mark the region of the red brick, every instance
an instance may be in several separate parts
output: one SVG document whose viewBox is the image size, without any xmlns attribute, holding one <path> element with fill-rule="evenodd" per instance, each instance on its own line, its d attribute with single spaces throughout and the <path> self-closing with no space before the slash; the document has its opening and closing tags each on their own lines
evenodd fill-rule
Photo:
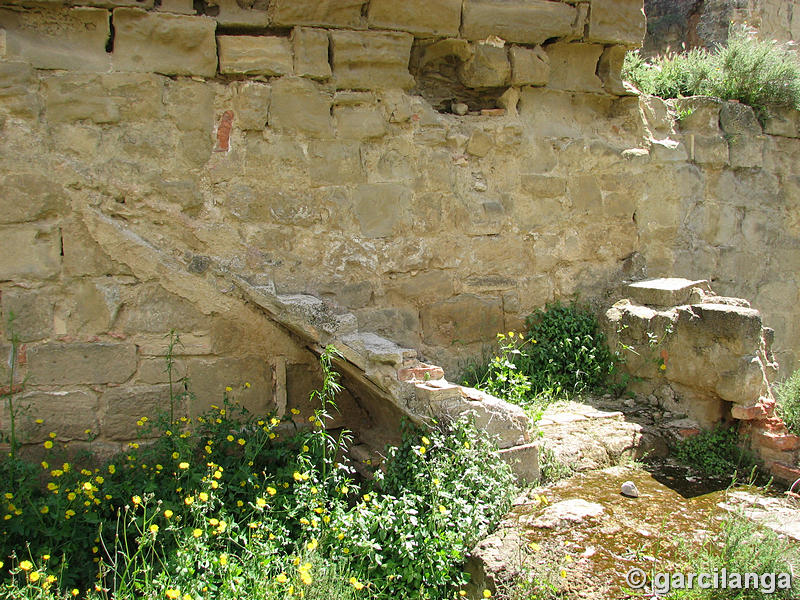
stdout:
<svg viewBox="0 0 800 600">
<path fill-rule="evenodd" d="M 774 462 L 769 465 L 769 469 L 773 476 L 777 479 L 784 482 L 794 482 L 800 479 L 800 467 L 792 466 L 778 462 Z"/>
<path fill-rule="evenodd" d="M 422 381 L 440 379 L 444 377 L 444 371 L 440 367 L 433 365 L 421 365 L 416 367 L 405 368 L 398 370 L 398 379 L 401 381 Z"/>
<path fill-rule="evenodd" d="M 217 152 L 227 152 L 229 149 L 229 141 L 234 115 L 233 111 L 227 110 L 223 114 L 217 130 L 217 145 L 214 151 Z"/>
<path fill-rule="evenodd" d="M 679 430 L 679 434 L 682 438 L 686 438 L 693 437 L 701 433 L 701 430 L 697 428 L 685 428 Z"/>
<path fill-rule="evenodd" d="M 786 433 L 787 431 L 785 423 L 778 417 L 774 416 L 759 420 L 753 423 L 753 426 L 764 431 L 769 431 L 775 433 Z"/>
<path fill-rule="evenodd" d="M 765 431 L 761 431 L 755 430 L 753 441 L 755 445 L 777 450 L 782 451 L 791 451 L 800 448 L 800 437 L 790 434 L 782 434 Z"/>
<path fill-rule="evenodd" d="M 767 407 L 762 404 L 757 404 L 752 406 L 746 407 L 738 405 L 733 405 L 731 412 L 732 418 L 739 420 L 757 420 L 767 418 L 769 415 Z"/>
</svg>

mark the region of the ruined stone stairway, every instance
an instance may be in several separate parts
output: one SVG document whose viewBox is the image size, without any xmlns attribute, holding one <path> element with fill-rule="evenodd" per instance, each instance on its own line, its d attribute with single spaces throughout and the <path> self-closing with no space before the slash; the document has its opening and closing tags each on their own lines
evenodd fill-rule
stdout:
<svg viewBox="0 0 800 600">
<path fill-rule="evenodd" d="M 319 356 L 329 346 L 334 346 L 342 356 L 334 360 L 335 367 L 346 378 L 360 387 L 362 397 L 367 394 L 371 402 L 387 402 L 415 423 L 452 419 L 466 413 L 474 414 L 477 424 L 496 438 L 503 454 L 522 478 L 532 481 L 538 477 L 538 445 L 531 442 L 528 417 L 521 408 L 476 390 L 453 384 L 447 381 L 441 368 L 421 362 L 415 350 L 402 347 L 374 333 L 359 331 L 355 315 L 314 296 L 305 294 L 277 294 L 273 285 L 257 284 L 219 266 L 210 267 L 216 281 L 192 272 L 186 262 L 176 257 L 192 255 L 172 248 L 159 248 L 153 241 L 155 234 L 145 238 L 145 225 L 137 225 L 137 231 L 127 223 L 87 206 L 81 214 L 92 237 L 109 254 L 126 263 L 137 278 L 156 281 L 168 291 L 197 304 L 207 312 L 216 311 L 228 313 L 241 319 L 252 318 L 249 309 L 256 307 L 263 316 L 290 333 L 301 344 Z M 354 462 L 359 465 L 379 457 L 381 439 L 359 436 L 361 442 L 354 447 Z M 278 399 L 278 412 L 286 411 Z"/>
</svg>

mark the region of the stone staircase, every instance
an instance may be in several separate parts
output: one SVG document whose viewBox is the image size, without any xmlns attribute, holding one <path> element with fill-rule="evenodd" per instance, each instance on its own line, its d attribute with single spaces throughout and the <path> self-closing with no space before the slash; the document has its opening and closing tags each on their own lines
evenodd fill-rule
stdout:
<svg viewBox="0 0 800 600">
<path fill-rule="evenodd" d="M 160 248 L 126 223 L 114 219 L 92 207 L 84 207 L 83 217 L 90 234 L 108 254 L 124 262 L 132 256 L 137 259 L 127 261 L 133 273 L 142 280 L 156 280 L 167 290 L 211 310 L 233 310 L 237 301 L 256 307 L 267 318 L 293 335 L 299 343 L 319 355 L 329 346 L 334 346 L 342 356 L 334 360 L 336 369 L 369 393 L 369 402 L 388 402 L 413 422 L 446 421 L 467 413 L 473 413 L 477 424 L 496 438 L 503 455 L 522 479 L 531 481 L 539 477 L 538 445 L 531 441 L 529 419 L 521 408 L 479 391 L 447 382 L 441 368 L 421 362 L 415 349 L 402 347 L 383 337 L 370 332 L 359 331 L 355 315 L 337 306 L 308 294 L 277 294 L 274 286 L 252 281 L 215 264 L 209 268 L 215 279 L 213 285 L 207 277 L 192 273 L 185 262 L 175 257 L 190 254 Z M 369 461 L 374 469 L 379 459 L 379 449 L 373 439 L 353 447 L 354 461 L 359 467 Z"/>
</svg>

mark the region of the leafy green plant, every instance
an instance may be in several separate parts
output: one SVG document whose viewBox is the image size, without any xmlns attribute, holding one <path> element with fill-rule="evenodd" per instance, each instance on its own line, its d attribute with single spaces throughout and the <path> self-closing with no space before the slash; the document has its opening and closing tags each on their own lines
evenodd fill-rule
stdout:
<svg viewBox="0 0 800 600">
<path fill-rule="evenodd" d="M 675 449 L 675 456 L 679 461 L 697 468 L 710 475 L 721 476 L 732 476 L 738 471 L 750 471 L 755 464 L 753 455 L 741 446 L 739 437 L 735 429 L 720 427 L 710 431 L 705 431 L 691 437 L 686 438 L 679 442 Z"/>
<path fill-rule="evenodd" d="M 541 483 L 547 484 L 562 480 L 573 475 L 574 471 L 570 465 L 564 463 L 559 460 L 551 448 L 542 445 L 539 452 L 540 470 L 540 475 Z"/>
<path fill-rule="evenodd" d="M 537 311 L 525 320 L 528 328 L 527 337 L 531 343 L 521 361 L 520 368 L 532 378 L 534 392 L 539 393 L 546 392 L 555 396 L 572 396 L 591 391 L 605 390 L 614 372 L 614 359 L 608 348 L 605 335 L 600 331 L 596 317 L 588 308 L 575 303 L 566 304 L 555 302 Z"/>
<path fill-rule="evenodd" d="M 800 553 L 787 540 L 771 530 L 758 527 L 741 513 L 732 513 L 723 521 L 719 534 L 712 537 L 703 545 L 683 544 L 686 558 L 685 572 L 704 573 L 749 574 L 759 575 L 761 590 L 754 587 L 735 589 L 721 587 L 704 589 L 699 586 L 684 590 L 674 590 L 672 597 L 695 600 L 765 600 L 770 597 L 783 599 L 797 598 L 800 591 L 800 583 L 795 576 L 790 588 L 776 586 L 777 578 L 772 580 L 775 589 L 770 592 L 769 579 L 766 586 L 761 585 L 760 577 L 793 573 L 800 561 Z"/>
<path fill-rule="evenodd" d="M 228 386 L 221 404 L 193 420 L 185 416 L 170 420 L 168 413 L 139 419 L 141 441 L 128 444 L 124 452 L 99 466 L 66 461 L 53 433 L 45 443 L 42 464 L 32 464 L 19 457 L 0 463 L 0 514 L 4 522 L 0 539 L 0 561 L 8 564 L 0 580 L 0 597 L 14 599 L 53 599 L 82 595 L 93 600 L 149 598 L 208 600 L 311 598 L 439 598 L 454 594 L 468 581 L 462 566 L 472 546 L 498 522 L 509 506 L 514 488 L 510 468 L 501 460 L 491 440 L 468 419 L 424 429 L 406 427 L 402 446 L 386 450 L 385 473 L 379 470 L 373 483 L 353 481 L 352 469 L 342 461 L 350 436 L 326 430 L 340 388 L 333 364 L 337 351 L 329 346 L 320 358 L 324 383 L 309 397 L 317 406 L 308 416 L 293 408 L 290 416 L 255 417 L 235 402 L 236 391 Z"/>
<path fill-rule="evenodd" d="M 795 55 L 774 41 L 754 39 L 745 29 L 733 28 L 727 44 L 711 52 L 701 49 L 694 49 L 687 52 L 669 54 L 647 61 L 636 50 L 626 55 L 622 73 L 623 77 L 645 93 L 665 98 L 675 98 L 697 95 L 713 96 L 726 100 L 735 100 L 753 107 L 762 123 L 769 116 L 771 110 L 778 107 L 791 107 L 800 108 L 800 64 Z"/>
<path fill-rule="evenodd" d="M 552 400 L 572 397 L 584 393 L 608 389 L 615 371 L 613 356 L 608 348 L 605 336 L 600 330 L 595 316 L 589 309 L 575 303 L 566 304 L 555 302 L 529 316 L 526 322 L 527 332 L 524 336 L 511 332 L 498 334 L 499 351 L 483 366 L 474 366 L 463 375 L 462 382 L 534 411 L 540 411 Z"/>
<path fill-rule="evenodd" d="M 792 375 L 778 386 L 776 391 L 777 401 L 777 411 L 779 415 L 784 421 L 791 432 L 800 436 L 800 370 L 796 370 Z"/>
</svg>

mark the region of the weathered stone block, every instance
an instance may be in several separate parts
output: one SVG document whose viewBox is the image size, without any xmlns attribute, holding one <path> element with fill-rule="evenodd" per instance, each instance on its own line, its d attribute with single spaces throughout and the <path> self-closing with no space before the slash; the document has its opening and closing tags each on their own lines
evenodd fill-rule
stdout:
<svg viewBox="0 0 800 600">
<path fill-rule="evenodd" d="M 511 68 L 505 47 L 498 47 L 488 44 L 479 44 L 475 46 L 473 56 L 458 67 L 458 79 L 467 87 L 478 89 L 482 88 L 501 87 L 508 85 L 511 77 Z"/>
<path fill-rule="evenodd" d="M 60 69 L 76 71 L 106 72 L 110 66 L 110 59 L 105 49 L 109 36 L 109 21 L 107 11 L 97 8 L 80 7 L 71 9 L 51 8 L 44 10 L 12 10 L 0 9 L 0 23 L 5 30 L 6 56 L 23 60 L 40 69 Z"/>
<path fill-rule="evenodd" d="M 95 396 L 85 391 L 67 391 L 63 392 L 35 392 L 27 393 L 15 401 L 16 407 L 20 411 L 17 416 L 17 437 L 24 444 L 40 443 L 49 439 L 49 432 L 55 432 L 58 439 L 63 441 L 88 439 L 87 429 L 94 434 L 98 434 L 98 402 Z M 3 410 L 3 422 L 7 423 L 7 410 Z M 40 418 L 43 423 L 36 423 Z"/>
<path fill-rule="evenodd" d="M 603 87 L 608 93 L 616 95 L 629 95 L 630 93 L 623 83 L 621 73 L 625 55 L 628 50 L 623 46 L 611 46 L 605 48 L 600 58 L 598 65 L 597 73 L 603 83 Z"/>
<path fill-rule="evenodd" d="M 68 321 L 68 333 L 91 335 L 100 334 L 108 331 L 112 325 L 112 319 L 116 314 L 119 308 L 119 291 L 115 284 L 105 285 L 87 280 L 82 280 L 72 284 L 70 291 Z"/>
<path fill-rule="evenodd" d="M 509 51 L 512 72 L 511 81 L 513 85 L 523 85 L 542 86 L 548 83 L 550 75 L 550 61 L 546 52 L 539 45 L 532 49 L 519 46 L 512 46 Z"/>
<path fill-rule="evenodd" d="M 800 138 L 800 111 L 793 108 L 780 108 L 772 110 L 770 116 L 766 121 L 764 127 L 764 132 L 770 135 L 793 138 Z"/>
<path fill-rule="evenodd" d="M 504 325 L 501 301 L 494 298 L 482 298 L 471 295 L 461 295 L 450 299 L 429 304 L 421 309 L 421 317 L 424 341 L 437 346 L 457 343 L 466 344 L 493 339 L 497 332 L 503 330 Z"/>
<path fill-rule="evenodd" d="M 0 254 L 0 280 L 10 280 L 34 278 L 49 278 L 57 275 L 60 269 L 60 237 L 55 230 L 30 226 L 0 227 L 0 237 L 3 241 L 3 250 Z"/>
<path fill-rule="evenodd" d="M 251 8 L 242 8 L 236 0 L 217 0 L 216 4 L 219 8 L 219 13 L 214 17 L 219 26 L 228 28 L 247 29 L 262 29 L 268 27 L 270 23 L 269 15 L 266 9 L 253 7 Z"/>
<path fill-rule="evenodd" d="M 352 107 L 338 107 L 333 110 L 338 136 L 347 139 L 355 139 L 359 140 L 374 139 L 382 137 L 387 133 L 385 118 L 380 110 L 370 108 Z"/>
<path fill-rule="evenodd" d="M 364 184 L 357 187 L 354 192 L 354 207 L 356 218 L 360 225 L 362 236 L 369 238 L 380 238 L 389 237 L 400 228 L 408 227 L 410 220 L 411 190 L 401 185 L 389 183 L 381 184 Z"/>
<path fill-rule="evenodd" d="M 157 10 L 161 12 L 167 12 L 171 13 L 191 15 L 195 14 L 195 11 L 192 0 L 162 0 Z"/>
<path fill-rule="evenodd" d="M 169 375 L 166 369 L 166 358 L 163 356 L 155 357 L 143 358 L 140 362 L 136 380 L 148 384 L 160 384 L 169 382 Z M 187 366 L 185 360 L 179 359 L 173 361 L 172 376 L 174 390 L 182 390 L 182 386 L 177 382 L 181 379 L 187 376 Z"/>
<path fill-rule="evenodd" d="M 271 370 L 267 361 L 256 357 L 240 358 L 194 359 L 188 361 L 188 372 L 192 385 L 192 390 L 196 396 L 195 401 L 188 408 L 189 414 L 196 415 L 209 409 L 212 404 L 221 405 L 227 387 L 232 387 L 235 391 L 231 394 L 237 402 L 255 414 L 264 414 L 272 409 L 273 395 Z M 244 383 L 250 383 L 250 388 L 245 388 Z"/>
<path fill-rule="evenodd" d="M 38 173 L 17 173 L 0 177 L 0 223 L 20 223 L 60 214 L 65 210 L 64 190 L 50 178 Z"/>
<path fill-rule="evenodd" d="M 76 343 L 72 344 L 51 343 L 31 348 L 28 352 L 28 363 L 31 376 L 31 383 L 38 385 L 57 385 L 123 383 L 133 375 L 137 368 L 136 346 L 129 343 Z"/>
<path fill-rule="evenodd" d="M 283 78 L 273 83 L 269 117 L 269 126 L 279 131 L 302 133 L 311 137 L 331 137 L 333 133 L 331 119 L 331 98 L 321 92 L 312 82 L 299 78 Z"/>
<path fill-rule="evenodd" d="M 72 276 L 103 276 L 111 274 L 128 273 L 128 270 L 114 263 L 90 235 L 84 223 L 74 217 L 65 221 L 62 228 L 63 260 L 65 274 Z"/>
<path fill-rule="evenodd" d="M 364 5 L 367 0 L 276 0 L 271 3 L 272 19 L 273 24 L 279 26 L 289 26 L 302 25 L 332 27 L 359 28 L 364 26 L 362 15 Z"/>
<path fill-rule="evenodd" d="M 730 166 L 734 168 L 751 168 L 762 167 L 763 163 L 764 140 L 764 136 L 734 135 L 728 138 L 729 162 Z"/>
<path fill-rule="evenodd" d="M 114 388 L 107 391 L 103 394 L 100 402 L 101 408 L 101 422 L 100 427 L 102 436 L 107 439 L 122 440 L 132 440 L 138 437 L 140 430 L 136 423 L 144 416 L 152 420 L 165 411 L 168 413 L 170 408 L 169 385 L 159 385 L 157 386 L 138 386 Z M 179 403 L 176 407 L 177 416 L 184 414 Z"/>
<path fill-rule="evenodd" d="M 697 135 L 692 134 L 688 136 L 687 144 L 689 149 L 689 158 L 698 164 L 705 164 L 718 167 L 726 165 L 729 161 L 729 148 L 725 138 L 720 135 L 711 136 Z"/>
<path fill-rule="evenodd" d="M 152 72 L 168 75 L 190 75 L 212 77 L 217 73 L 217 53 L 215 36 L 216 22 L 208 17 L 178 15 L 165 13 L 150 13 L 134 8 L 120 8 L 114 10 L 113 19 L 115 30 L 113 65 L 119 71 Z"/>
<path fill-rule="evenodd" d="M 720 113 L 723 102 L 716 98 L 700 96 L 676 99 L 673 104 L 678 112 L 680 129 L 684 131 L 705 135 L 720 135 Z"/>
<path fill-rule="evenodd" d="M 726 134 L 733 135 L 762 135 L 762 128 L 758 120 L 752 107 L 736 102 L 729 101 L 722 104 L 719 114 L 719 123 L 722 129 Z"/>
<path fill-rule="evenodd" d="M 541 471 L 540 473 L 539 455 L 540 445 L 537 441 L 532 443 L 510 447 L 499 451 L 499 456 L 505 462 L 510 465 L 514 474 L 520 482 L 530 484 L 540 480 Z"/>
<path fill-rule="evenodd" d="M 472 134 L 467 142 L 465 149 L 468 154 L 482 158 L 488 155 L 488 154 L 494 146 L 494 140 L 492 136 L 484 130 L 477 129 L 472 132 Z"/>
<path fill-rule="evenodd" d="M 509 42 L 532 44 L 539 44 L 549 39 L 567 36 L 573 33 L 573 29 L 578 14 L 576 8 L 565 3 L 542 0 L 465 0 L 463 9 L 461 34 L 469 40 L 480 40 L 495 35 Z"/>
<path fill-rule="evenodd" d="M 625 292 L 627 297 L 643 305 L 657 307 L 668 307 L 688 304 L 692 296 L 692 290 L 699 287 L 705 291 L 710 291 L 708 282 L 704 280 L 691 280 L 680 278 L 659 278 L 634 283 L 627 286 Z"/>
<path fill-rule="evenodd" d="M 297 27 L 293 31 L 291 37 L 294 54 L 294 72 L 297 76 L 323 80 L 329 78 L 332 73 L 329 61 L 329 38 L 327 30 Z"/>
<path fill-rule="evenodd" d="M 587 41 L 598 42 L 610 44 L 620 44 L 628 46 L 641 46 L 646 32 L 646 19 L 642 0 L 591 0 L 591 5 Z"/>
<path fill-rule="evenodd" d="M 293 61 L 290 43 L 288 38 L 275 36 L 218 36 L 217 41 L 219 52 L 219 68 L 221 74 L 237 74 L 279 76 L 292 73 Z"/>
<path fill-rule="evenodd" d="M 96 123 L 111 123 L 119 121 L 120 117 L 119 107 L 113 98 L 109 97 L 102 85 L 102 79 L 98 76 L 67 73 L 63 75 L 48 78 L 44 81 L 45 113 L 49 122 L 70 122 L 80 120 L 90 120 Z"/>
<path fill-rule="evenodd" d="M 401 345 L 412 347 L 419 346 L 419 316 L 417 310 L 405 308 L 364 308 L 355 312 L 360 330 L 372 332 L 384 336 Z"/>
<path fill-rule="evenodd" d="M 267 85 L 259 82 L 250 81 L 241 83 L 234 98 L 234 111 L 238 126 L 243 130 L 264 130 L 268 120 L 271 94 L 271 88 Z"/>
<path fill-rule="evenodd" d="M 523 174 L 521 181 L 522 189 L 531 195 L 534 199 L 547 198 L 560 198 L 566 196 L 567 186 L 567 180 L 564 178 L 545 175 L 533 174 Z"/>
<path fill-rule="evenodd" d="M 407 31 L 420 37 L 433 36 L 458 36 L 461 21 L 462 0 L 406 0 L 399 2 L 392 0 L 370 0 L 368 20 L 369 27 Z"/>
<path fill-rule="evenodd" d="M 45 338 L 53 333 L 53 311 L 55 300 L 49 291 L 27 291 L 13 289 L 3 292 L 0 298 L 0 305 L 2 309 L 3 323 L 8 323 L 10 316 L 14 314 L 13 329 L 22 342 L 26 342 Z"/>
<path fill-rule="evenodd" d="M 603 83 L 597 75 L 597 67 L 599 59 L 603 52 L 603 47 L 599 45 L 578 43 L 558 43 L 548 45 L 545 49 L 550 59 L 550 79 L 548 85 L 551 88 L 562 90 L 588 92 L 597 92 L 602 90 Z"/>
<path fill-rule="evenodd" d="M 119 325 L 123 331 L 130 333 L 166 333 L 173 329 L 180 332 L 188 332 L 206 328 L 205 318 L 191 302 L 168 292 L 159 285 L 142 285 L 137 287 L 132 296 L 124 299 L 124 305 L 119 316 Z"/>
<path fill-rule="evenodd" d="M 0 63 L 0 87 L 5 89 L 14 88 L 21 86 L 32 86 L 35 80 L 33 68 L 29 62 L 6 60 Z"/>
<path fill-rule="evenodd" d="M 413 86 L 414 80 L 408 70 L 413 37 L 409 34 L 397 33 L 335 31 L 331 33 L 333 74 L 337 89 L 364 89 L 407 88 Z"/>
<path fill-rule="evenodd" d="M 567 186 L 573 210 L 588 213 L 599 211 L 602 205 L 602 195 L 595 176 L 591 175 L 581 175 L 570 179 Z"/>
<path fill-rule="evenodd" d="M 355 142 L 334 140 L 332 141 L 315 141 L 310 143 L 308 147 L 308 153 L 310 160 L 310 176 L 315 186 L 336 185 L 344 185 L 365 182 L 365 175 L 361 160 L 359 144 Z"/>
</svg>

